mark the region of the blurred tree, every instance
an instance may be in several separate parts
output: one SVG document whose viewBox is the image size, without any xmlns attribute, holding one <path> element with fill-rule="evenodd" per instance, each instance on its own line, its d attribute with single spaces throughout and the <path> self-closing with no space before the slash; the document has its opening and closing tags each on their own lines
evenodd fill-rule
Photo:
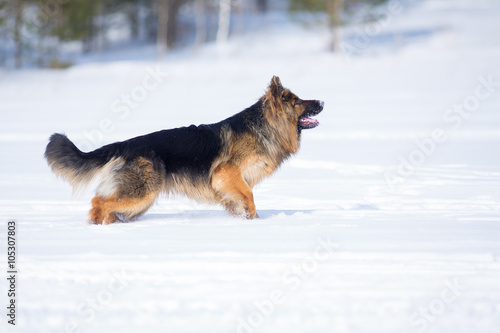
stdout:
<svg viewBox="0 0 500 333">
<path fill-rule="evenodd" d="M 24 0 L 14 0 L 14 21 L 13 32 L 14 48 L 15 68 L 21 68 L 22 64 L 23 38 L 22 40 L 21 32 L 23 20 Z"/>
<path fill-rule="evenodd" d="M 167 43 L 169 47 L 173 48 L 179 33 L 179 23 L 178 19 L 180 8 L 187 3 L 192 0 L 168 0 L 169 2 L 168 12 L 167 33 Z"/>
<path fill-rule="evenodd" d="M 328 0 L 327 3 L 327 12 L 329 19 L 329 27 L 332 36 L 332 40 L 330 46 L 330 51 L 334 52 L 338 51 L 340 44 L 341 40 L 340 33 L 338 27 L 342 25 L 341 14 L 344 9 L 344 0 Z"/>
<path fill-rule="evenodd" d="M 124 12 L 127 18 L 130 34 L 131 39 L 135 40 L 139 39 L 140 21 L 140 13 L 141 5 L 147 5 L 146 1 L 136 0 L 114 0 L 117 2 L 118 8 L 115 10 Z"/>
<path fill-rule="evenodd" d="M 194 7 L 196 26 L 196 30 L 195 45 L 198 46 L 206 42 L 207 37 L 206 18 L 206 0 L 195 0 Z"/>
<path fill-rule="evenodd" d="M 105 15 L 109 15 L 120 14 L 125 18 L 131 42 L 143 38 L 156 37 L 158 13 L 158 0 L 105 0 Z M 150 36 L 146 37 L 148 29 L 153 32 Z"/>
<path fill-rule="evenodd" d="M 7 6 L 7 0 L 0 0 L 0 34 L 1 32 L 0 36 L 2 36 L 4 35 L 3 28 L 5 24 L 7 15 L 7 10 L 6 12 Z"/>
<path fill-rule="evenodd" d="M 159 56 L 166 53 L 168 49 L 194 41 L 195 46 L 214 40 L 220 45 L 225 44 L 229 36 L 232 16 L 238 14 L 240 24 L 245 21 L 240 16 L 246 11 L 265 11 L 273 3 L 268 0 L 253 0 L 249 1 L 237 0 L 0 0 L 0 63 L 11 64 L 18 68 L 24 63 L 35 64 L 41 67 L 52 66 L 61 67 L 65 64 L 60 60 L 68 56 L 60 51 L 65 43 L 75 41 L 81 42 L 83 52 L 102 52 L 107 45 L 109 36 L 124 36 L 128 29 L 130 42 L 142 37 L 156 43 Z"/>
<path fill-rule="evenodd" d="M 19 69 L 26 63 L 32 63 L 34 60 L 38 65 L 42 60 L 42 54 L 45 46 L 43 38 L 47 36 L 50 32 L 47 27 L 51 24 L 53 17 L 50 16 L 49 6 L 45 6 L 48 1 L 36 0 L 0 0 L 0 38 L 1 42 L 0 47 L 0 62 L 6 62 L 7 58 L 13 61 L 14 68 Z M 56 8 L 59 6 L 50 6 L 50 8 Z"/>
<path fill-rule="evenodd" d="M 99 29 L 103 26 L 96 24 L 95 18 L 99 13 L 102 14 L 104 2 L 106 0 L 72 0 L 61 3 L 61 18 L 59 23 L 54 28 L 52 33 L 63 41 L 69 41 L 78 40 L 83 41 L 83 51 L 88 52 L 92 51 L 92 46 L 94 39 L 98 37 Z"/>
<path fill-rule="evenodd" d="M 157 0 L 156 6 L 157 18 L 156 37 L 158 54 L 160 57 L 164 55 L 169 47 L 173 47 L 178 34 L 178 16 L 180 8 L 185 4 L 192 0 Z"/>
<path fill-rule="evenodd" d="M 231 0 L 219 0 L 219 14 L 218 27 L 216 41 L 219 46 L 226 44 L 229 36 L 229 32 L 231 12 Z"/>
<path fill-rule="evenodd" d="M 329 30 L 331 31 L 331 36 L 330 49 L 334 52 L 340 51 L 341 35 L 340 37 L 339 27 L 344 23 L 342 19 L 343 15 L 349 9 L 355 8 L 362 4 L 375 6 L 384 2 L 387 0 L 290 0 L 289 10 L 293 12 L 301 11 L 316 12 L 322 12 L 327 13 Z"/>
<path fill-rule="evenodd" d="M 0 42 L 1 40 L 0 49 L 0 66 L 4 64 L 7 58 L 7 43 L 8 39 L 6 26 L 7 8 L 7 0 L 0 0 Z"/>
<path fill-rule="evenodd" d="M 157 27 L 157 52 L 159 57 L 164 56 L 167 50 L 168 44 L 167 42 L 168 30 L 169 6 L 170 0 L 158 0 L 157 5 L 158 20 Z"/>
<path fill-rule="evenodd" d="M 257 8 L 259 12 L 266 12 L 268 9 L 268 0 L 256 0 Z"/>
</svg>

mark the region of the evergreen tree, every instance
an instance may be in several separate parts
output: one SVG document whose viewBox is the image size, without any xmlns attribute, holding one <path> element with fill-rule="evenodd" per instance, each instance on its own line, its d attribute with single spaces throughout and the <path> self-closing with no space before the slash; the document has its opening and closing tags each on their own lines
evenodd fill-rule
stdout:
<svg viewBox="0 0 500 333">
<path fill-rule="evenodd" d="M 344 23 L 342 19 L 343 15 L 348 11 L 362 4 L 375 6 L 384 2 L 387 0 L 290 0 L 290 4 L 289 8 L 291 12 L 306 11 L 316 13 L 322 12 L 327 14 L 328 18 L 328 24 L 332 37 L 330 45 L 330 49 L 334 52 L 338 51 L 340 48 L 341 39 L 339 31 L 339 27 Z"/>
<path fill-rule="evenodd" d="M 53 29 L 53 33 L 63 41 L 68 41 L 79 40 L 84 42 L 84 52 L 90 52 L 92 49 L 92 43 L 98 32 L 98 26 L 96 25 L 95 18 L 99 12 L 99 11 L 105 0 L 72 0 L 66 2 L 61 5 L 62 11 L 61 22 Z"/>
</svg>

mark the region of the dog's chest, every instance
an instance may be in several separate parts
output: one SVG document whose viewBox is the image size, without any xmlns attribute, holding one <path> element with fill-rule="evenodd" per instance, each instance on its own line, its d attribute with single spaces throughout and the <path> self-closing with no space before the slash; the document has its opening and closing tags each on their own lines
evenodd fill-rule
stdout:
<svg viewBox="0 0 500 333">
<path fill-rule="evenodd" d="M 274 172 L 276 168 L 272 166 L 273 165 L 262 156 L 255 156 L 248 160 L 240 166 L 241 172 L 242 170 L 242 175 L 246 182 L 252 187 L 258 183 L 264 178 L 270 175 Z"/>
</svg>

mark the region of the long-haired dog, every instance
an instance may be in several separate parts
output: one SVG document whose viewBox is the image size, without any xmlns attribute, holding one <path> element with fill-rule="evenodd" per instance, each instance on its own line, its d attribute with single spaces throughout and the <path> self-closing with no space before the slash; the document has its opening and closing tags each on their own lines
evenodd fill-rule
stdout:
<svg viewBox="0 0 500 333">
<path fill-rule="evenodd" d="M 118 220 L 135 218 L 145 213 L 152 205 L 160 193 L 178 193 L 201 202 L 222 204 L 230 213 L 254 219 L 257 215 L 252 188 L 265 177 L 270 175 L 289 157 L 298 151 L 302 130 L 317 127 L 318 121 L 312 118 L 323 110 L 323 102 L 316 100 L 303 100 L 282 86 L 279 78 L 274 76 L 265 94 L 252 106 L 218 123 L 164 130 L 107 145 L 91 152 L 81 152 L 64 134 L 53 134 L 46 148 L 45 157 L 54 173 L 70 183 L 76 191 L 100 176 L 99 184 L 89 214 L 90 223 L 109 224 Z"/>
</svg>

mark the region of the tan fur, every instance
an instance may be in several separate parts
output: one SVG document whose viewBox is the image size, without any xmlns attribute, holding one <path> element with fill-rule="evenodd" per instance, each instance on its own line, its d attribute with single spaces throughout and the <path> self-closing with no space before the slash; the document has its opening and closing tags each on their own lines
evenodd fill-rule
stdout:
<svg viewBox="0 0 500 333">
<path fill-rule="evenodd" d="M 132 218 L 140 216 L 146 212 L 153 204 L 159 193 L 152 193 L 142 198 L 130 198 L 114 196 L 106 198 L 99 196 L 95 196 L 92 200 L 92 208 L 89 213 L 89 219 L 91 223 L 100 224 L 109 224 L 119 220 L 117 214 L 119 214 L 126 218 Z"/>
<path fill-rule="evenodd" d="M 238 166 L 231 164 L 221 164 L 216 168 L 212 177 L 212 185 L 217 194 L 221 203 L 225 206 L 227 210 L 234 214 L 238 214 L 246 213 L 247 218 L 252 219 L 257 216 L 252 190 L 242 176 L 241 171 Z"/>
<path fill-rule="evenodd" d="M 190 198 L 199 202 L 213 204 L 218 202 L 214 192 L 212 188 L 208 182 L 204 182 L 192 183 L 185 175 L 171 174 L 171 181 L 167 182 L 167 184 L 164 191 L 168 194 L 172 193 L 173 194 L 184 195 Z"/>
</svg>

